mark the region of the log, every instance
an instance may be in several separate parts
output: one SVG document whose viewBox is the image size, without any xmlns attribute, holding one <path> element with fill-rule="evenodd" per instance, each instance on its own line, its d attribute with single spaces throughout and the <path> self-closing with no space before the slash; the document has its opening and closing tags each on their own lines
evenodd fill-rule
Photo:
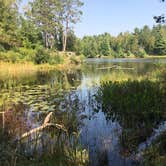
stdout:
<svg viewBox="0 0 166 166">
<path fill-rule="evenodd" d="M 40 126 L 30 130 L 30 131 L 24 133 L 24 135 L 23 133 L 19 139 L 16 140 L 19 141 L 25 138 L 30 136 L 35 133 L 42 131 L 46 128 L 49 127 L 54 127 L 60 130 L 64 130 L 62 131 L 67 132 L 67 130 L 64 125 L 59 124 L 49 123 L 52 115 L 53 115 L 53 112 L 50 112 L 46 117 L 43 124 Z"/>
<path fill-rule="evenodd" d="M 114 68 L 120 70 L 134 70 L 134 68 L 132 68 L 122 67 L 117 65 L 113 65 L 113 66 L 108 67 L 96 68 L 99 70 L 111 69 Z"/>
<path fill-rule="evenodd" d="M 30 136 L 31 135 L 40 131 L 41 131 L 47 127 L 53 126 L 53 124 L 47 123 L 45 124 L 44 124 L 39 127 L 33 129 L 21 135 L 21 137 L 17 140 L 21 140 L 25 138 Z"/>
<path fill-rule="evenodd" d="M 117 65 L 112 65 L 114 66 L 106 67 L 96 68 L 99 70 L 110 69 L 120 67 Z"/>
<path fill-rule="evenodd" d="M 127 68 L 123 67 L 118 67 L 115 69 L 120 70 L 134 70 L 134 68 L 129 68 L 125 67 Z"/>
<path fill-rule="evenodd" d="M 1 115 L 2 113 L 2 125 L 3 131 L 4 133 L 5 125 L 5 112 L 0 112 Z"/>
<path fill-rule="evenodd" d="M 46 117 L 43 124 L 49 123 L 52 115 L 53 115 L 53 112 L 50 112 Z"/>
</svg>

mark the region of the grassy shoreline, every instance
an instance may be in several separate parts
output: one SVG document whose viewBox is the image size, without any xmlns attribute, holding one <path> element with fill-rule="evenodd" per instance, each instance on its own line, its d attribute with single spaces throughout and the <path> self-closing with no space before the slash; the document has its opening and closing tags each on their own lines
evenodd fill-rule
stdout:
<svg viewBox="0 0 166 166">
<path fill-rule="evenodd" d="M 41 64 L 35 64 L 31 62 L 17 63 L 6 62 L 0 61 L 0 72 L 7 73 L 5 72 L 10 73 L 17 74 L 17 72 L 21 72 L 25 73 L 28 72 L 41 71 L 58 70 L 67 70 L 79 68 L 81 63 L 82 63 L 81 59 L 79 57 L 73 60 L 72 60 L 68 58 L 65 59 L 63 63 L 57 64 L 52 65 L 47 63 Z"/>
<path fill-rule="evenodd" d="M 166 58 L 166 55 L 148 55 L 146 56 L 141 58 L 139 57 L 134 56 L 122 57 L 117 57 L 120 58 L 133 59 L 146 59 L 151 58 L 149 59 L 154 58 Z M 100 56 L 102 57 L 97 57 L 100 58 L 113 59 L 118 59 L 116 57 L 110 56 Z"/>
<path fill-rule="evenodd" d="M 65 57 L 64 61 L 63 63 L 55 64 L 44 63 L 42 64 L 35 64 L 32 62 L 16 62 L 16 63 L 0 61 L 0 73 L 5 75 L 5 74 L 9 75 L 8 74 L 14 75 L 21 74 L 28 74 L 39 71 L 48 71 L 52 70 L 65 71 L 73 69 L 79 69 L 84 61 L 84 59 L 79 56 L 75 56 L 73 57 Z M 145 59 L 150 58 L 148 59 L 157 58 L 166 58 L 166 54 L 165 56 L 159 56 L 149 55 L 140 59 Z M 98 59 L 102 58 L 109 59 L 115 59 L 115 57 L 109 56 L 103 56 Z M 126 57 L 124 58 L 131 59 L 139 59 L 141 58 L 133 57 Z"/>
</svg>

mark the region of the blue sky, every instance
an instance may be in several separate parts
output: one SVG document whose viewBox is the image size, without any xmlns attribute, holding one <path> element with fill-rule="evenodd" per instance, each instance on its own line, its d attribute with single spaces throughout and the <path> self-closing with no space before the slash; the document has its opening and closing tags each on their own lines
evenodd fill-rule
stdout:
<svg viewBox="0 0 166 166">
<path fill-rule="evenodd" d="M 82 37 L 85 35 L 91 35 L 100 34 L 106 32 L 111 33 L 109 34 L 115 35 L 119 34 L 121 32 L 127 31 L 131 31 L 136 27 L 140 28 L 144 26 L 144 25 L 148 25 L 151 27 L 155 24 L 153 18 L 153 16 L 163 14 L 161 13 L 166 13 L 166 3 L 162 3 L 161 4 L 159 0 L 81 0 L 84 2 L 84 6 L 82 8 L 83 14 L 81 18 L 81 22 L 76 25 L 74 29 L 77 36 Z M 23 4 L 26 4 L 28 0 L 23 0 Z"/>
</svg>

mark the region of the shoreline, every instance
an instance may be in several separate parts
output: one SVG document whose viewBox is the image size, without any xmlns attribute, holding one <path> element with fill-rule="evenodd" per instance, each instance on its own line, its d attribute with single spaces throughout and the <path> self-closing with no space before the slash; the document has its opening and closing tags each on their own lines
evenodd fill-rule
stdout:
<svg viewBox="0 0 166 166">
<path fill-rule="evenodd" d="M 139 57 L 133 57 L 135 56 L 131 57 L 118 57 L 118 58 L 110 56 L 106 56 L 96 57 L 94 58 L 99 59 L 103 58 L 106 59 L 149 59 L 147 58 L 151 59 L 152 58 L 157 58 L 155 59 L 159 58 L 163 59 L 161 58 L 166 58 L 166 55 L 148 55 L 146 56 L 141 58 Z M 86 58 L 89 59 L 94 59 L 92 58 Z"/>
</svg>

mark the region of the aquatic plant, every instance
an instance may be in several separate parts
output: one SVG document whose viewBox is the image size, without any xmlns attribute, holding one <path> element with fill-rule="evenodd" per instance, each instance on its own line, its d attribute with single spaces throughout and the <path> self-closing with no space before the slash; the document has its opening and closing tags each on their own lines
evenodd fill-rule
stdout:
<svg viewBox="0 0 166 166">
<path fill-rule="evenodd" d="M 149 165 L 156 166 L 154 165 L 164 166 L 166 163 L 166 154 L 165 156 L 166 152 L 166 132 L 164 132 L 160 134 L 157 138 L 157 139 L 153 141 L 151 146 L 146 149 L 143 153 L 144 158 L 143 160 L 143 164 L 145 165 Z"/>
<path fill-rule="evenodd" d="M 19 110 L 24 106 L 17 104 L 9 115 L 8 112 L 9 107 L 4 107 L 8 110 L 5 111 L 5 129 L 1 130 L 0 134 L 1 144 L 0 148 L 1 152 L 0 162 L 4 165 L 22 165 L 24 162 L 24 165 L 36 165 L 38 162 L 41 165 L 60 165 L 64 166 L 69 165 L 78 165 L 82 166 L 88 164 L 88 154 L 86 150 L 82 149 L 78 142 L 78 138 L 79 134 L 78 135 L 77 129 L 78 125 L 72 126 L 74 125 L 73 121 L 74 116 L 70 114 L 70 115 L 65 114 L 59 112 L 59 119 L 56 115 L 57 113 L 50 112 L 45 118 L 42 125 L 38 127 L 34 128 L 31 127 L 27 128 L 27 120 L 24 116 L 24 114 L 20 114 Z M 18 117 L 22 123 L 18 123 Z M 66 128 L 64 124 L 69 124 Z M 23 127 L 25 124 L 25 128 Z M 19 129 L 23 128 L 23 130 Z"/>
<path fill-rule="evenodd" d="M 129 155 L 135 150 L 136 150 L 138 145 L 142 142 L 146 140 L 148 136 L 150 136 L 152 132 L 154 127 L 159 124 L 159 122 L 166 120 L 166 112 L 165 108 L 166 104 L 165 97 L 166 99 L 165 87 L 165 83 L 160 80 L 152 81 L 146 79 L 139 81 L 136 80 L 132 81 L 131 80 L 119 82 L 104 82 L 99 90 L 99 94 L 98 101 L 102 103 L 102 107 L 107 119 L 114 119 L 118 120 L 123 129 L 120 139 L 120 142 L 122 149 L 121 151 L 123 155 Z M 163 75 L 161 79 L 163 79 Z"/>
</svg>

